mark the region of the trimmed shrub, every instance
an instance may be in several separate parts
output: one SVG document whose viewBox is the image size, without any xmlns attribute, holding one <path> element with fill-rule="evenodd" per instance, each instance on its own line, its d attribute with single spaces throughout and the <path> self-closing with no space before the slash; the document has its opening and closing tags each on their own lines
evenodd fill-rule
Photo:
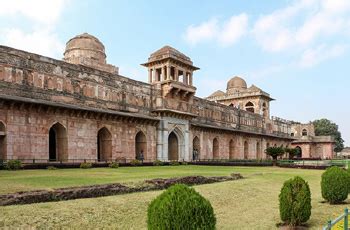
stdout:
<svg viewBox="0 0 350 230">
<path fill-rule="evenodd" d="M 110 168 L 119 168 L 119 163 L 117 162 L 111 162 L 109 165 Z"/>
<path fill-rule="evenodd" d="M 164 162 L 163 162 L 159 160 L 155 160 L 153 163 L 154 166 L 160 166 L 164 165 Z"/>
<path fill-rule="evenodd" d="M 300 177 L 297 176 L 284 182 L 284 184 L 279 195 L 279 207 L 281 220 L 285 223 L 289 225 L 296 226 L 300 225 L 306 222 L 310 218 L 311 214 L 311 195 L 309 186 L 307 182 Z"/>
<path fill-rule="evenodd" d="M 181 229 L 192 230 L 203 229 L 210 230 L 215 229 L 216 219 L 213 209 L 209 201 L 207 200 L 192 188 L 182 184 L 176 184 L 169 188 L 151 202 L 148 208 L 148 215 L 147 222 L 148 230 L 161 229 Z"/>
<path fill-rule="evenodd" d="M 82 163 L 80 165 L 81 170 L 82 169 L 87 169 L 92 168 L 92 163 L 86 162 Z"/>
<path fill-rule="evenodd" d="M 348 173 L 344 170 L 336 166 L 335 166 L 328 168 L 322 175 L 321 183 L 321 187 L 322 197 L 331 204 L 335 204 L 340 203 L 347 199 L 348 194 L 349 190 L 349 182 L 350 178 Z"/>
<path fill-rule="evenodd" d="M 48 166 L 47 169 L 50 170 L 57 170 L 58 168 L 54 166 Z"/>
<path fill-rule="evenodd" d="M 169 165 L 174 166 L 178 166 L 181 164 L 177 161 L 171 161 L 170 160 Z"/>
<path fill-rule="evenodd" d="M 18 170 L 22 168 L 22 162 L 19 160 L 8 160 L 6 163 L 6 169 L 11 170 Z"/>
<path fill-rule="evenodd" d="M 141 164 L 143 163 L 139 160 L 135 159 L 131 161 L 130 160 L 130 165 L 135 166 L 143 165 Z"/>
</svg>

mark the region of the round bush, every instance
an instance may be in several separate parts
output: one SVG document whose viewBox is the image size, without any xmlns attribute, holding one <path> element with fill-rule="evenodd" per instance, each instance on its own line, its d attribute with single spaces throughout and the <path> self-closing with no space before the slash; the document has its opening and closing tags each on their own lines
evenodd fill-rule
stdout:
<svg viewBox="0 0 350 230">
<path fill-rule="evenodd" d="M 347 199 L 348 194 L 349 190 L 349 182 L 350 178 L 348 173 L 344 170 L 336 166 L 335 166 L 328 168 L 322 175 L 321 183 L 321 187 L 322 197 L 331 204 L 335 204 L 340 203 Z"/>
<path fill-rule="evenodd" d="M 207 200 L 192 188 L 181 184 L 177 184 L 172 186 L 152 201 L 148 208 L 148 215 L 147 224 L 149 230 L 160 229 L 189 229 L 187 230 L 196 229 L 204 229 L 208 230 L 215 229 L 216 221 L 215 215 L 212 207 L 209 201 Z"/>
<path fill-rule="evenodd" d="M 311 195 L 309 186 L 307 182 L 300 177 L 297 176 L 289 180 L 285 181 L 280 193 L 279 198 L 279 207 L 281 220 L 289 225 L 296 226 L 306 222 L 310 218 L 311 214 Z"/>
</svg>

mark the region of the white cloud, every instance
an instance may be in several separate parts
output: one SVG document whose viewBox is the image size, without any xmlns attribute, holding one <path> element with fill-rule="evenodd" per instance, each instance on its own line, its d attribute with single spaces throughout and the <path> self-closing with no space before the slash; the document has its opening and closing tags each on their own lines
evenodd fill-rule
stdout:
<svg viewBox="0 0 350 230">
<path fill-rule="evenodd" d="M 315 48 L 311 48 L 304 51 L 301 57 L 301 59 L 299 63 L 300 66 L 305 68 L 307 67 L 311 67 L 320 63 L 328 59 L 334 58 L 343 55 L 346 51 L 348 47 L 347 45 L 343 45 L 339 44 L 331 46 L 328 46 L 323 44 Z"/>
<path fill-rule="evenodd" d="M 221 44 L 225 46 L 228 46 L 233 44 L 239 40 L 242 36 L 246 34 L 248 25 L 248 15 L 243 13 L 237 16 L 232 16 L 224 25 L 221 31 L 222 32 L 218 34 L 218 39 Z"/>
<path fill-rule="evenodd" d="M 68 0 L 30 0 L 32 1 L 24 0 L 13 0 L 9 1 L 5 1 L 1 2 L 0 12 L 0 16 L 6 16 L 15 17 L 21 15 L 34 21 L 44 24 L 52 24 L 56 23 L 60 16 L 65 4 Z"/>
<path fill-rule="evenodd" d="M 191 25 L 187 28 L 184 37 L 187 42 L 192 45 L 197 45 L 198 43 L 211 41 L 213 40 L 223 46 L 228 46 L 233 44 L 237 42 L 240 38 L 246 34 L 248 26 L 248 15 L 244 13 L 232 16 L 228 21 L 224 21 L 221 26 L 217 19 L 212 19 L 208 21 L 202 23 L 197 26 Z"/>
<path fill-rule="evenodd" d="M 63 56 L 64 45 L 58 38 L 56 34 L 50 31 L 46 30 L 38 30 L 40 31 L 35 30 L 31 32 L 24 32 L 23 30 L 16 28 L 10 29 L 5 29 L 1 31 L 2 37 L 0 37 L 4 45 L 32 52 L 51 57 L 55 57 L 59 58 Z"/>
<path fill-rule="evenodd" d="M 217 32 L 217 21 L 216 19 L 212 19 L 210 20 L 201 24 L 197 26 L 192 25 L 187 28 L 185 36 L 185 40 L 189 43 L 193 45 L 195 45 L 200 42 L 207 41 L 208 41 L 214 38 Z"/>
<path fill-rule="evenodd" d="M 0 18 L 7 26 L 0 30 L 0 43 L 4 45 L 57 58 L 61 58 L 64 50 L 64 44 L 59 39 L 55 31 L 56 26 L 59 21 L 65 7 L 67 6 L 68 0 L 34 0 L 30 1 L 24 0 L 3 1 L 0 8 Z M 30 26 L 24 28 L 23 21 L 27 21 Z"/>
</svg>

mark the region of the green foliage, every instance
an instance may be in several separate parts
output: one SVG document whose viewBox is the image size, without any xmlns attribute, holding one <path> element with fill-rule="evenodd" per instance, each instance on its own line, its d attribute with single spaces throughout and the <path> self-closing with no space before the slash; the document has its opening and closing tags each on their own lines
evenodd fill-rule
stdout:
<svg viewBox="0 0 350 230">
<path fill-rule="evenodd" d="M 54 166 L 48 166 L 47 169 L 50 170 L 57 170 L 58 168 Z"/>
<path fill-rule="evenodd" d="M 148 212 L 147 225 L 149 230 L 159 229 L 172 229 L 180 230 L 184 229 L 188 230 L 195 229 L 204 229 L 208 230 L 215 229 L 216 219 L 213 209 L 209 201 L 207 200 L 192 188 L 182 184 L 178 184 L 172 186 L 152 201 L 148 208 Z"/>
<path fill-rule="evenodd" d="M 307 182 L 300 177 L 297 176 L 284 182 L 284 184 L 279 195 L 279 207 L 281 220 L 286 223 L 293 226 L 301 225 L 309 220 L 311 213 L 311 195 L 309 186 Z"/>
<path fill-rule="evenodd" d="M 6 163 L 6 169 L 11 170 L 18 170 L 22 168 L 22 162 L 19 160 L 8 160 Z"/>
<path fill-rule="evenodd" d="M 81 170 L 82 169 L 87 169 L 92 168 L 92 163 L 86 162 L 82 163 L 80 165 Z"/>
<path fill-rule="evenodd" d="M 284 152 L 289 154 L 289 158 L 292 158 L 298 154 L 298 149 L 294 148 L 286 148 L 285 147 Z"/>
<path fill-rule="evenodd" d="M 111 162 L 109 165 L 110 168 L 119 168 L 119 162 Z"/>
<path fill-rule="evenodd" d="M 270 156 L 275 160 L 278 158 L 276 157 L 283 155 L 285 153 L 285 149 L 282 147 L 268 147 L 267 149 L 266 147 L 265 153 Z"/>
<path fill-rule="evenodd" d="M 155 160 L 153 163 L 154 166 L 161 166 L 165 164 L 163 162 L 159 160 Z"/>
<path fill-rule="evenodd" d="M 135 166 L 143 165 L 141 164 L 143 163 L 139 160 L 135 159 L 131 161 L 130 160 L 130 165 Z"/>
<path fill-rule="evenodd" d="M 324 119 L 321 119 L 313 121 L 313 123 L 315 131 L 315 135 L 317 136 L 328 135 L 333 136 L 336 143 L 335 142 L 335 147 L 334 151 L 336 152 L 339 152 L 343 150 L 344 146 L 344 140 L 342 139 L 340 131 L 338 129 L 338 125 L 337 125 L 331 121 L 323 118 Z"/>
<path fill-rule="evenodd" d="M 181 164 L 177 161 L 171 161 L 170 160 L 169 165 L 174 166 L 178 166 Z"/>
<path fill-rule="evenodd" d="M 188 162 L 184 161 L 180 163 L 182 164 L 180 165 L 188 165 Z"/>
<path fill-rule="evenodd" d="M 350 178 L 349 173 L 344 170 L 336 166 L 334 166 L 329 168 L 322 174 L 321 183 L 321 187 L 322 197 L 331 204 L 335 204 L 340 203 L 347 199 L 348 194 L 349 190 Z"/>
</svg>

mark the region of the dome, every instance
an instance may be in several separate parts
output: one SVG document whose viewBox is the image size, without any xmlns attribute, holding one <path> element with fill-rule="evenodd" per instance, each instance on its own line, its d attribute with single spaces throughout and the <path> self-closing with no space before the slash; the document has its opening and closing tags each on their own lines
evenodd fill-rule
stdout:
<svg viewBox="0 0 350 230">
<path fill-rule="evenodd" d="M 216 91 L 209 96 L 210 97 L 214 97 L 226 95 L 225 94 L 223 91 L 219 90 Z"/>
<path fill-rule="evenodd" d="M 83 64 L 87 65 L 93 62 L 97 64 L 106 64 L 106 59 L 105 48 L 103 44 L 95 37 L 87 33 L 82 33 L 84 34 L 78 35 L 71 39 L 66 43 L 66 48 L 64 54 L 64 60 L 71 63 L 76 64 Z"/>
<path fill-rule="evenodd" d="M 247 88 L 247 84 L 246 84 L 245 80 L 237 76 L 236 76 L 232 78 L 228 81 L 227 86 L 227 90 L 232 89 L 245 89 Z"/>
</svg>

